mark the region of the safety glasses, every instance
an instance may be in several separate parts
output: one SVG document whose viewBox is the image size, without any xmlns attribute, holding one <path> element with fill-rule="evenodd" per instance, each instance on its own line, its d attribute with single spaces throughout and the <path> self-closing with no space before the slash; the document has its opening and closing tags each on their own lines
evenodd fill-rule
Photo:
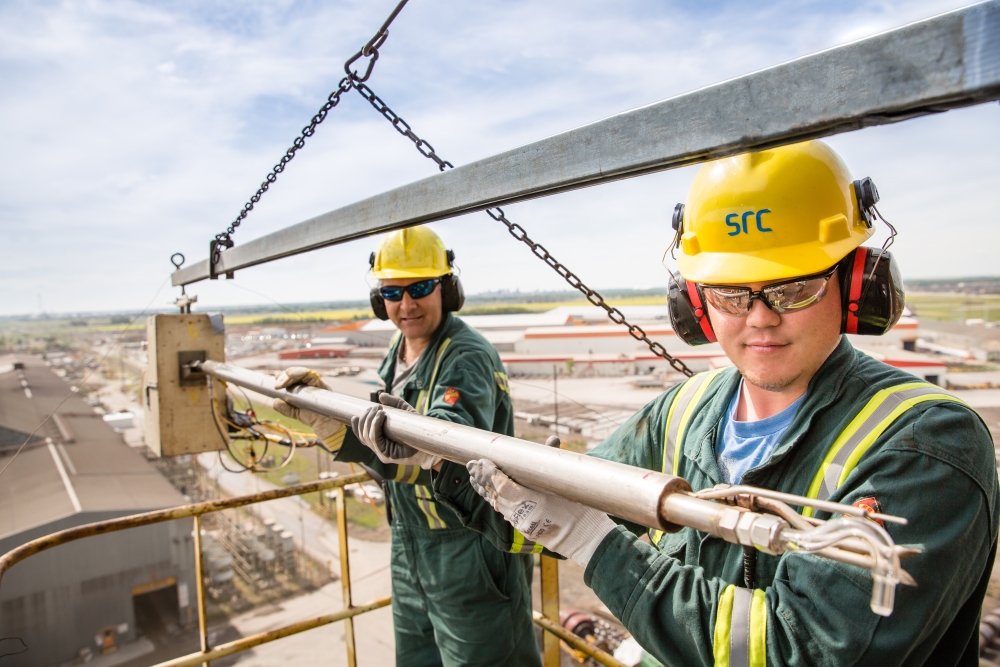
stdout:
<svg viewBox="0 0 1000 667">
<path fill-rule="evenodd" d="M 382 286 L 378 288 L 381 295 L 386 301 L 395 302 L 402 301 L 404 292 L 408 293 L 411 298 L 415 300 L 421 299 L 426 297 L 432 293 L 437 285 L 441 282 L 441 277 L 416 282 L 404 287 L 402 286 Z"/>
<path fill-rule="evenodd" d="M 775 312 L 782 313 L 802 310 L 818 303 L 826 294 L 830 280 L 837 268 L 836 265 L 822 273 L 770 284 L 757 291 L 741 286 L 711 285 L 704 284 L 698 286 L 704 300 L 722 313 L 739 317 L 748 315 L 754 300 L 758 299 Z"/>
</svg>

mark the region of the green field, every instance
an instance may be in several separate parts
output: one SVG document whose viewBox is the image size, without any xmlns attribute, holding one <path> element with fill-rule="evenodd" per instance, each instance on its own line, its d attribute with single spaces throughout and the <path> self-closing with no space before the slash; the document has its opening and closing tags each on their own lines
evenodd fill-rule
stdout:
<svg viewBox="0 0 1000 667">
<path fill-rule="evenodd" d="M 989 321 L 1000 321 L 1000 295 L 976 295 L 949 293 L 929 293 L 911 292 L 906 295 L 907 304 L 919 318 L 954 321 L 963 321 L 967 319 L 979 318 Z"/>
</svg>

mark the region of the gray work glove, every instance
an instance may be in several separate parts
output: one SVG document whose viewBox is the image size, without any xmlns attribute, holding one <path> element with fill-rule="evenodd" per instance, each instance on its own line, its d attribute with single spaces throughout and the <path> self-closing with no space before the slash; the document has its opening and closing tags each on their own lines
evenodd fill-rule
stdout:
<svg viewBox="0 0 1000 667">
<path fill-rule="evenodd" d="M 306 410 L 301 409 L 290 404 L 281 399 L 272 399 L 272 408 L 278 413 L 306 424 L 313 429 L 317 436 L 329 446 L 339 448 L 346 430 L 346 424 L 337 420 Z M 297 386 L 310 386 L 330 390 L 329 386 L 322 380 L 316 371 L 300 366 L 293 366 L 281 372 L 276 378 L 275 389 L 293 389 Z"/>
<path fill-rule="evenodd" d="M 362 417 L 351 417 L 351 428 L 358 439 L 372 450 L 384 464 L 415 465 L 425 469 L 430 469 L 442 460 L 440 458 L 420 451 L 408 445 L 398 442 L 387 437 L 384 430 L 386 415 L 383 405 L 410 412 L 417 412 L 405 400 L 387 393 L 381 393 L 379 397 L 380 405 L 373 405 Z"/>
<path fill-rule="evenodd" d="M 488 459 L 471 460 L 467 465 L 472 487 L 516 529 L 529 539 L 586 567 L 600 543 L 617 525 L 604 513 L 568 500 L 556 495 L 531 489 L 517 484 Z"/>
</svg>

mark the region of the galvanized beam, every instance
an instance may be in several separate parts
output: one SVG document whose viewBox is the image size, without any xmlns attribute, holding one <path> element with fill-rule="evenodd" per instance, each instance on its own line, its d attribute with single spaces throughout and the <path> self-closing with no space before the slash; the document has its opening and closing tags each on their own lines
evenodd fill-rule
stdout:
<svg viewBox="0 0 1000 667">
<path fill-rule="evenodd" d="M 215 272 L 221 274 L 384 231 L 452 217 L 487 208 L 735 154 L 850 131 L 1000 99 L 1000 0 L 991 0 L 630 111 L 427 178 L 294 225 L 223 252 Z M 210 277 L 207 259 L 173 273 L 173 285 L 189 284 Z"/>
</svg>

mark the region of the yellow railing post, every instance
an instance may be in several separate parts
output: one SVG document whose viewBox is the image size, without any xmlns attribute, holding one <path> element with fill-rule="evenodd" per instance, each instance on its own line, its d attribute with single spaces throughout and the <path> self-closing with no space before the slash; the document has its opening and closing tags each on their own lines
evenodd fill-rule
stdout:
<svg viewBox="0 0 1000 667">
<path fill-rule="evenodd" d="M 540 563 L 541 578 L 540 584 L 542 615 L 556 625 L 560 624 L 559 614 L 560 610 L 558 560 L 545 556 L 540 556 Z M 559 667 L 561 662 L 560 647 L 560 638 L 546 630 L 543 634 L 543 661 L 544 667 Z"/>
<path fill-rule="evenodd" d="M 338 537 L 340 560 L 340 570 L 342 585 L 344 611 L 352 609 L 352 599 L 350 575 L 345 489 L 341 487 L 337 492 L 336 508 L 337 514 Z M 345 625 L 345 639 L 348 667 L 356 667 L 356 652 L 353 617 L 348 617 L 344 619 Z"/>
<path fill-rule="evenodd" d="M 198 620 L 201 652 L 206 654 L 209 650 L 207 624 L 207 614 L 204 583 L 204 576 L 202 556 L 201 515 L 196 513 L 193 517 L 195 569 L 196 583 L 196 597 L 198 609 Z M 204 667 L 209 667 L 210 662 L 203 662 Z"/>
</svg>

